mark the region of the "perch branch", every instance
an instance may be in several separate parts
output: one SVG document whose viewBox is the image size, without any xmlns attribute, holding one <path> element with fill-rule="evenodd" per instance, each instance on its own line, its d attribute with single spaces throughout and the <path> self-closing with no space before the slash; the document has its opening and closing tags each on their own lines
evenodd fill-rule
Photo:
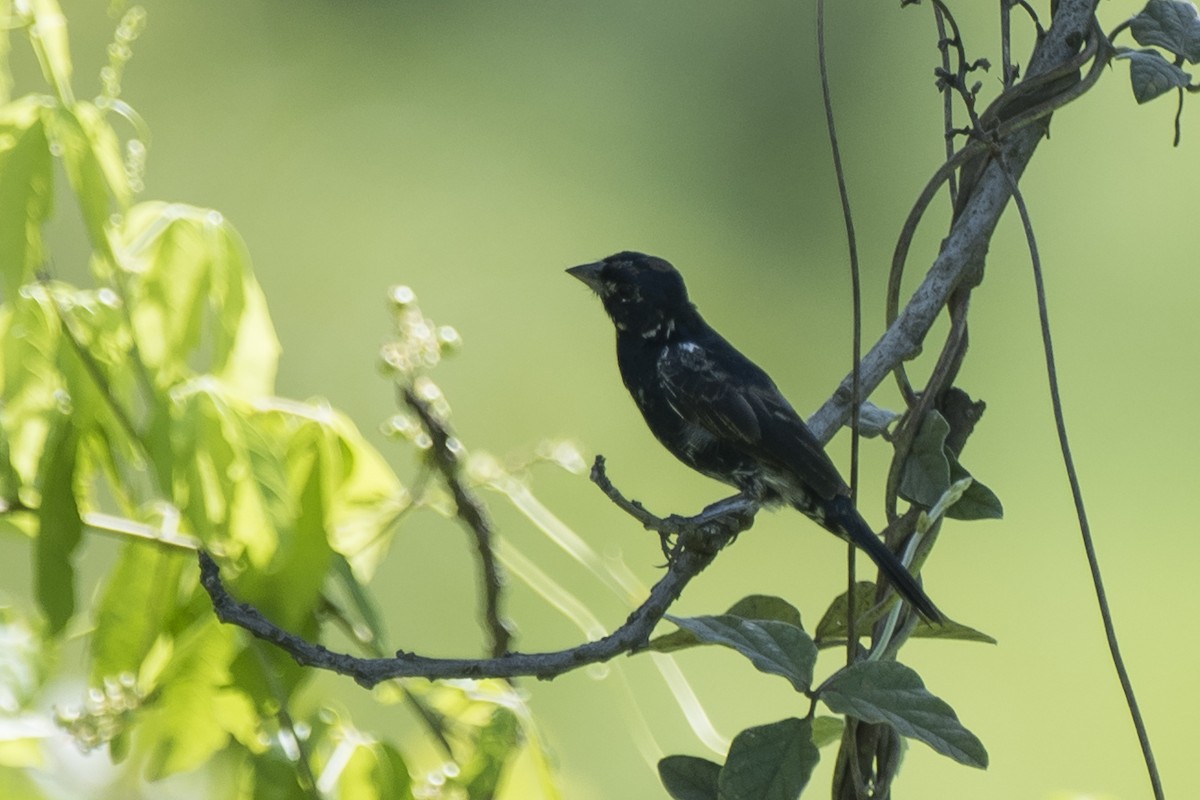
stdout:
<svg viewBox="0 0 1200 800">
<path fill-rule="evenodd" d="M 233 624 L 287 652 L 299 665 L 314 667 L 346 675 L 368 688 L 391 678 L 420 677 L 428 679 L 534 677 L 547 680 L 577 668 L 644 649 L 653 630 L 689 582 L 710 564 L 722 547 L 753 524 L 758 504 L 739 495 L 715 504 L 693 517 L 656 517 L 638 503 L 622 497 L 605 475 L 603 459 L 599 457 L 593 469 L 593 480 L 620 507 L 644 525 L 664 535 L 678 536 L 666 573 L 652 588 L 648 597 L 617 630 L 603 638 L 568 649 L 541 653 L 507 652 L 496 657 L 475 659 L 432 658 L 400 650 L 391 658 L 362 658 L 330 650 L 279 628 L 250 605 L 240 603 L 231 596 L 221 580 L 219 567 L 206 552 L 200 551 L 201 584 L 209 594 L 218 618 L 224 623 Z"/>
</svg>

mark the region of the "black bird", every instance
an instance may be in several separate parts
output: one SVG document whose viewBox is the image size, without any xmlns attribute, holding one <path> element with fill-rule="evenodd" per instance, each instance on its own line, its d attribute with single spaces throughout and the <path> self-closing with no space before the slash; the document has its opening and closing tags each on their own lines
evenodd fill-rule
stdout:
<svg viewBox="0 0 1200 800">
<path fill-rule="evenodd" d="M 653 434 L 670 452 L 687 465 L 767 505 L 788 503 L 828 530 L 864 550 L 906 600 L 931 622 L 944 617 L 895 555 L 879 539 L 851 503 L 849 489 L 811 431 L 768 376 L 705 322 L 688 298 L 682 277 L 668 261 L 636 252 L 621 252 L 598 262 L 568 268 L 567 272 L 597 292 L 617 331 L 617 361 L 624 382 Z"/>
</svg>

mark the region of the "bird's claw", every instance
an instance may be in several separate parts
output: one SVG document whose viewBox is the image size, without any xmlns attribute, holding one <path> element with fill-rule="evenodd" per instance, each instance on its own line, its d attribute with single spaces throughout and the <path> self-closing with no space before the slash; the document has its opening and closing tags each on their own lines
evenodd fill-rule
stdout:
<svg viewBox="0 0 1200 800">
<path fill-rule="evenodd" d="M 672 514 L 661 520 L 664 524 L 657 530 L 660 540 L 660 545 L 668 567 L 673 562 L 682 545 L 682 533 L 690 520 L 679 515 Z"/>
</svg>

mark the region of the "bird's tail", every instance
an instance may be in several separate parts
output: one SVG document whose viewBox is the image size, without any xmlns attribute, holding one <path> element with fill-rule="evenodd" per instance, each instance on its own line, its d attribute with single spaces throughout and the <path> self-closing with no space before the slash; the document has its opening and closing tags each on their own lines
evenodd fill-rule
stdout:
<svg viewBox="0 0 1200 800">
<path fill-rule="evenodd" d="M 925 618 L 932 622 L 942 622 L 945 617 L 926 594 L 917 581 L 896 556 L 878 537 L 845 496 L 837 496 L 827 506 L 824 522 L 825 525 L 846 536 L 869 556 L 901 596 Z"/>
</svg>

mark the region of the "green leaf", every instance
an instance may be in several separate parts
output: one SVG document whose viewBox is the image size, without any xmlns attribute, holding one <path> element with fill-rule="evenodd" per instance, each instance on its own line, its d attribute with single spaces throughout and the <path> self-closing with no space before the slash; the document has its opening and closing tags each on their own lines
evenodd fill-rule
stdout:
<svg viewBox="0 0 1200 800">
<path fill-rule="evenodd" d="M 1120 52 L 1115 58 L 1130 60 L 1130 77 L 1135 98 L 1139 104 L 1147 102 L 1175 88 L 1184 88 L 1189 85 L 1191 76 L 1179 67 L 1169 62 L 1159 52 L 1152 50 Z"/>
<path fill-rule="evenodd" d="M 972 476 L 945 447 L 946 439 L 950 431 L 949 424 L 939 412 L 931 410 L 922 424 L 903 469 L 898 490 L 901 497 L 908 501 L 927 508 L 935 506 L 955 481 Z M 1001 503 L 991 490 L 973 479 L 972 483 L 946 513 L 948 517 L 967 520 L 972 519 L 1001 518 L 1003 511 Z"/>
<path fill-rule="evenodd" d="M 299 785 L 295 760 L 276 746 L 265 753 L 250 760 L 248 768 L 253 771 L 253 786 L 246 788 L 245 793 L 238 795 L 239 800 L 296 800 L 313 800 L 313 791 L 307 791 Z"/>
<path fill-rule="evenodd" d="M 0 232 L 0 270 L 7 299 L 12 302 L 21 286 L 29 282 L 45 259 L 41 228 L 51 214 L 53 190 L 53 161 L 43 118 L 43 97 L 28 96 L 0 107 Z"/>
<path fill-rule="evenodd" d="M 1135 41 L 1145 46 L 1157 46 L 1184 57 L 1191 63 L 1200 63 L 1200 16 L 1195 5 L 1185 0 L 1150 0 L 1144 9 L 1131 20 L 1130 29 Z"/>
<path fill-rule="evenodd" d="M 721 765 L 703 758 L 683 755 L 672 755 L 659 760 L 657 767 L 661 782 L 673 800 L 718 800 L 718 777 L 721 770 Z"/>
<path fill-rule="evenodd" d="M 122 764 L 128 757 L 130 753 L 135 727 L 126 727 L 116 733 L 108 743 L 108 751 L 109 757 L 113 764 Z"/>
<path fill-rule="evenodd" d="M 352 798 L 356 800 L 402 800 L 412 797 L 411 784 L 408 769 L 400 753 L 390 745 L 371 742 L 364 734 L 351 730 L 345 739 L 360 741 L 342 769 L 336 783 L 339 797 Z M 346 741 L 330 742 L 331 747 L 342 748 L 349 746 Z M 322 773 L 323 780 L 327 777 Z"/>
<path fill-rule="evenodd" d="M 287 444 L 294 430 L 270 425 L 270 417 L 254 413 L 249 403 L 228 396 L 221 386 L 211 381 L 198 381 L 175 393 L 170 430 L 170 452 L 188 455 L 175 460 L 175 498 L 193 533 L 208 547 L 220 546 L 232 558 L 246 557 L 253 569 L 264 570 L 279 549 L 279 531 L 291 524 L 294 514 L 293 496 L 287 482 Z"/>
<path fill-rule="evenodd" d="M 817 649 L 811 638 L 801 629 L 791 624 L 770 620 L 746 620 L 731 615 L 679 618 L 668 615 L 668 619 L 698 637 L 702 642 L 730 647 L 747 657 L 756 668 L 765 673 L 779 675 L 788 679 L 798 691 L 805 691 L 811 684 Z"/>
<path fill-rule="evenodd" d="M 478 730 L 474 748 L 469 758 L 460 760 L 460 772 L 459 780 L 466 789 L 469 797 L 491 797 L 496 793 L 505 768 L 521 747 L 521 727 L 517 716 L 510 710 L 501 706 L 493 706 L 490 719 Z"/>
<path fill-rule="evenodd" d="M 680 629 L 670 633 L 661 635 L 652 639 L 646 648 L 652 651 L 666 653 L 678 651 L 701 645 L 702 641 L 690 631 L 684 629 Z"/>
<path fill-rule="evenodd" d="M 949 425 L 939 412 L 930 411 L 923 421 L 904 465 L 898 489 L 900 496 L 907 501 L 926 507 L 932 507 L 950 486 L 950 465 L 945 453 L 945 442 L 950 430 Z"/>
<path fill-rule="evenodd" d="M 844 722 L 841 718 L 821 715 L 814 718 L 812 725 L 813 742 L 816 747 L 821 748 L 840 740 L 844 729 Z"/>
<path fill-rule="evenodd" d="M 763 621 L 770 620 L 787 623 L 797 628 L 803 629 L 800 611 L 781 597 L 769 595 L 752 594 L 745 597 L 733 604 L 725 613 L 742 619 Z"/>
<path fill-rule="evenodd" d="M 366 439 L 350 419 L 343 414 L 325 407 L 313 407 L 316 417 L 321 420 L 332 438 L 331 453 L 336 462 L 329 514 L 330 524 L 329 537 L 330 545 L 347 559 L 358 581 L 365 583 L 369 581 L 386 555 L 393 536 L 392 522 L 398 509 L 405 503 L 405 490 L 387 461 Z"/>
<path fill-rule="evenodd" d="M 846 626 L 846 609 L 847 597 L 844 591 L 834 600 L 818 624 L 814 638 L 819 649 L 844 646 L 847 637 Z M 934 624 L 922 619 L 918 623 L 911 635 L 919 638 L 973 641 L 995 644 L 996 642 L 991 636 L 962 624 L 949 620 Z M 867 581 L 856 582 L 855 599 L 857 608 L 856 627 L 860 635 L 868 633 L 873 625 L 889 611 L 890 604 L 880 607 L 875 604 L 875 584 Z"/>
<path fill-rule="evenodd" d="M 1002 503 L 992 490 L 973 477 L 955 458 L 950 456 L 951 482 L 956 482 L 966 477 L 972 477 L 972 482 L 958 499 L 946 512 L 946 517 L 961 520 L 1000 519 L 1004 516 Z"/>
<path fill-rule="evenodd" d="M 378 787 L 380 797 L 386 800 L 394 799 L 405 800 L 412 797 L 412 781 L 409 769 L 402 754 L 394 746 L 387 742 L 378 742 L 373 748 L 376 752 L 377 767 L 374 771 L 374 786 Z"/>
<path fill-rule="evenodd" d="M 47 441 L 38 514 L 39 532 L 35 547 L 35 590 L 39 604 L 46 616 L 49 634 L 55 635 L 61 632 L 75 611 L 75 576 L 72 558 L 82 538 L 82 524 L 75 494 L 75 479 L 78 445 L 77 431 L 69 419 L 63 419 Z"/>
<path fill-rule="evenodd" d="M 236 584 L 242 596 L 256 604 L 261 611 L 283 628 L 298 632 L 311 631 L 321 591 L 331 567 L 333 554 L 326 535 L 329 461 L 328 443 L 318 425 L 308 424 L 301 427 L 290 442 L 283 463 L 288 466 L 288 491 L 294 513 L 291 519 L 280 527 L 279 547 L 266 570 L 243 573 Z M 279 591 L 280 586 L 287 587 L 286 594 Z"/>
<path fill-rule="evenodd" d="M 781 598 L 767 595 L 749 595 L 734 603 L 724 614 L 751 620 L 773 620 L 787 623 L 803 630 L 800 612 L 793 606 Z M 649 649 L 659 652 L 672 652 L 701 644 L 701 640 L 689 631 L 682 629 L 654 638 L 649 645 Z"/>
<path fill-rule="evenodd" d="M 63 396 L 63 379 L 58 367 L 61 332 L 59 320 L 41 286 L 32 286 L 29 291 L 12 299 L 0 312 L 0 351 L 3 355 L 3 389 L 4 413 L 0 415 L 0 427 L 8 440 L 11 463 L 23 486 L 34 485 L 42 465 L 47 437 L 61 415 L 60 402 Z"/>
<path fill-rule="evenodd" d="M 925 620 L 921 620 L 911 634 L 914 637 L 930 639 L 940 639 L 970 641 L 992 644 L 997 644 L 996 640 L 987 634 L 965 625 L 951 620 L 944 620 L 936 625 Z"/>
<path fill-rule="evenodd" d="M 90 641 L 92 684 L 99 684 L 103 678 L 117 676 L 124 672 L 137 674 L 143 661 L 175 612 L 179 595 L 179 582 L 185 568 L 194 568 L 194 558 L 189 554 L 169 551 L 160 545 L 131 539 L 124 545 L 116 565 L 109 574 L 95 613 L 95 628 Z"/>
<path fill-rule="evenodd" d="M 811 726 L 808 720 L 789 718 L 779 722 L 747 729 L 738 734 L 732 742 L 726 762 L 719 775 L 719 787 L 721 800 L 794 800 L 800 796 L 819 760 L 819 751 L 813 743 Z"/>
<path fill-rule="evenodd" d="M 536 725 L 532 723 L 529 709 L 509 683 L 495 679 L 484 679 L 466 684 L 407 682 L 404 687 L 419 700 L 422 715 L 453 741 L 460 774 L 447 781 L 447 786 L 470 791 L 470 797 L 522 798 L 527 797 L 558 797 L 553 788 L 552 772 Z M 495 795 L 485 791 L 494 784 Z"/>
<path fill-rule="evenodd" d="M 91 103 L 79 102 L 69 108 L 59 106 L 52 118 L 54 122 L 52 130 L 56 142 L 60 147 L 69 182 L 79 203 L 93 249 L 111 266 L 115 260 L 107 232 L 115 200 L 122 211 L 127 207 L 131 194 L 120 153 L 119 140 L 107 121 Z"/>
<path fill-rule="evenodd" d="M 107 116 L 93 104 L 88 102 L 78 102 L 72 107 L 73 114 L 85 136 L 90 154 L 89 158 L 94 161 L 106 191 L 116 203 L 116 209 L 122 213 L 128 210 L 133 194 L 121 149 L 121 143 Z"/>
<path fill-rule="evenodd" d="M 0 516 L 6 514 L 19 500 L 19 491 L 21 487 L 21 482 L 12 464 L 8 437 L 0 430 Z"/>
<path fill-rule="evenodd" d="M 160 676 L 158 693 L 142 710 L 139 720 L 139 740 L 151 744 L 146 763 L 147 778 L 156 780 L 172 774 L 197 768 L 226 746 L 235 732 L 244 736 L 246 731 L 258 729 L 261 724 L 253 703 L 247 695 L 231 686 L 230 664 L 237 651 L 234 632 L 209 617 L 181 633 L 175 644 L 172 658 Z"/>
<path fill-rule="evenodd" d="M 27 7 L 32 13 L 32 26 L 30 30 L 30 37 L 45 79 L 53 86 L 62 100 L 70 102 L 72 98 L 70 83 L 72 73 L 66 20 L 56 0 L 30 0 Z"/>
<path fill-rule="evenodd" d="M 819 648 L 844 645 L 848 636 L 847 624 L 847 593 L 843 592 L 836 598 L 823 615 L 816 629 L 815 639 Z M 858 581 L 855 585 L 855 621 L 856 632 L 860 635 L 866 634 L 871 628 L 889 609 L 889 605 L 877 606 L 875 602 L 876 587 L 872 581 Z"/>
<path fill-rule="evenodd" d="M 968 766 L 987 768 L 988 756 L 981 742 L 961 724 L 950 706 L 926 690 L 918 674 L 906 666 L 891 661 L 869 661 L 856 663 L 841 670 L 827 681 L 819 696 L 831 710 L 872 723 L 888 723 L 903 735 L 921 740 L 938 752 Z"/>
<path fill-rule="evenodd" d="M 211 372 L 239 394 L 248 398 L 272 393 L 279 348 L 260 287 L 252 276 L 249 256 L 240 237 L 218 212 L 178 204 L 144 203 L 131 208 L 114 236 L 125 255 L 122 264 L 130 270 L 130 304 L 139 351 L 162 385 L 171 386 L 198 372 Z M 192 363 L 203 353 L 208 363 Z"/>
<path fill-rule="evenodd" d="M 238 391 L 251 396 L 268 394 L 274 391 L 275 376 L 281 349 L 269 312 L 265 295 L 260 285 L 246 270 L 242 277 L 240 316 L 235 327 L 227 333 L 228 342 L 218 354 L 214 369 L 221 380 Z"/>
</svg>

